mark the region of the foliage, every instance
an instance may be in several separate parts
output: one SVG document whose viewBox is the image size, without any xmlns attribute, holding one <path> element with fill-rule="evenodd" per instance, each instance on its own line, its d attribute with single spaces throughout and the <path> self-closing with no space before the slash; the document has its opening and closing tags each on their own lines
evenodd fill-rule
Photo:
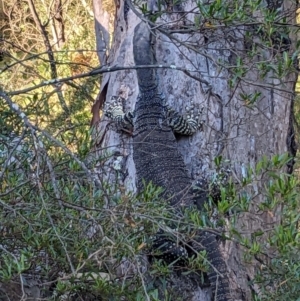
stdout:
<svg viewBox="0 0 300 301">
<path fill-rule="evenodd" d="M 299 293 L 299 266 L 296 259 L 300 245 L 299 234 L 299 203 L 298 199 L 299 191 L 299 179 L 294 176 L 282 173 L 281 171 L 290 159 L 286 154 L 280 156 L 276 155 L 269 159 L 265 157 L 258 162 L 254 169 L 249 167 L 245 176 L 242 180 L 240 187 L 228 185 L 226 189 L 225 200 L 230 204 L 231 220 L 231 239 L 236 239 L 244 248 L 244 259 L 259 267 L 255 279 L 251 279 L 250 285 L 258 284 L 261 288 L 259 295 L 253 294 L 253 300 L 284 300 L 287 298 L 290 300 L 297 300 Z M 251 220 L 255 220 L 265 215 L 275 216 L 281 222 L 276 225 L 266 222 L 266 228 L 250 232 L 245 234 L 240 229 L 239 219 L 245 214 L 249 215 Z M 260 201 L 255 207 L 252 201 L 257 196 L 257 192 L 255 188 L 256 183 L 264 183 L 264 187 L 260 192 Z"/>
<path fill-rule="evenodd" d="M 7 281 L 20 274 L 25 275 L 31 274 L 40 275 L 54 286 L 48 285 L 44 296 L 50 298 L 49 292 L 55 288 L 55 294 L 57 298 L 62 295 L 90 296 L 88 300 L 101 296 L 102 300 L 109 300 L 112 295 L 116 298 L 126 297 L 130 300 L 145 300 L 145 290 L 152 300 L 156 300 L 157 292 L 151 281 L 145 286 L 139 273 L 132 267 L 126 272 L 131 273 L 124 284 L 114 281 L 120 265 L 136 264 L 142 251 L 147 252 L 145 243 L 150 235 L 155 234 L 159 227 L 165 228 L 173 218 L 173 213 L 159 197 L 161 190 L 149 184 L 142 194 L 136 195 L 120 193 L 118 189 L 104 182 L 101 178 L 101 170 L 92 176 L 101 180 L 101 190 L 97 185 L 78 165 L 74 158 L 65 154 L 46 151 L 51 142 L 44 138 L 32 136 L 26 131 L 24 137 L 7 140 L 7 136 L 2 136 L 1 159 L 1 209 L 1 231 L 0 246 L 2 250 L 0 276 L 1 281 Z M 262 297 L 255 296 L 254 300 L 282 300 L 288 296 L 290 300 L 295 300 L 299 291 L 299 266 L 297 262 L 297 255 L 300 245 L 298 230 L 299 210 L 299 183 L 295 177 L 280 172 L 289 159 L 287 155 L 275 156 L 271 159 L 263 158 L 256 166 L 254 170 L 249 167 L 240 185 L 230 183 L 222 188 L 221 200 L 218 204 L 220 214 L 219 221 L 229 217 L 231 221 L 231 227 L 227 238 L 237 240 L 244 248 L 245 260 L 253 260 L 261 266 L 260 272 L 252 282 L 263 284 Z M 189 212 L 185 221 L 178 225 L 178 232 L 169 234 L 184 244 L 192 239 L 186 234 L 190 224 L 219 231 L 220 223 L 216 225 L 209 219 L 213 214 L 215 205 L 211 202 L 206 212 L 201 215 L 195 211 Z M 265 214 L 279 214 L 280 224 L 268 227 L 267 232 L 259 230 L 245 235 L 239 231 L 238 217 L 245 213 L 255 216 L 258 212 Z M 205 253 L 199 255 L 198 260 L 191 260 L 189 269 L 182 272 L 206 271 L 207 267 L 204 261 Z M 257 181 L 265 183 L 265 187 L 261 192 L 263 197 L 258 207 L 254 209 L 251 201 L 256 193 L 252 186 Z M 170 270 L 161 261 L 152 266 L 152 277 L 168 277 Z M 37 139 L 42 146 L 37 147 L 33 139 Z"/>
</svg>

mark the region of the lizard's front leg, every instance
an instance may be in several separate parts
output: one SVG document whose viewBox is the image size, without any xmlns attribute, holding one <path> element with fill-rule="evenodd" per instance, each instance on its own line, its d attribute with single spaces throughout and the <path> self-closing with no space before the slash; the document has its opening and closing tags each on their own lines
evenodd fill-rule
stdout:
<svg viewBox="0 0 300 301">
<path fill-rule="evenodd" d="M 133 123 L 134 113 L 130 111 L 124 113 L 123 108 L 123 98 L 119 96 L 113 96 L 111 97 L 112 103 L 108 105 L 106 109 L 104 109 L 104 115 L 110 118 L 116 123 L 118 127 L 133 127 Z"/>
<path fill-rule="evenodd" d="M 172 130 L 177 133 L 183 135 L 190 135 L 194 134 L 197 130 L 201 129 L 203 125 L 203 123 L 199 117 L 201 116 L 203 111 L 203 107 L 201 108 L 200 109 L 198 114 L 194 113 L 195 108 L 193 102 L 191 102 L 191 106 L 186 108 L 187 115 L 185 117 L 172 109 L 168 107 L 167 108 L 167 113 L 168 123 Z"/>
</svg>

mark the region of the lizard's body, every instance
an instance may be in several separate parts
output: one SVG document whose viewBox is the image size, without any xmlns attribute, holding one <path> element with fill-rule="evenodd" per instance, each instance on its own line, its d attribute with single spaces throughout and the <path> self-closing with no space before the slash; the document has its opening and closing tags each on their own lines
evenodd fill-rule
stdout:
<svg viewBox="0 0 300 301">
<path fill-rule="evenodd" d="M 137 181 L 137 187 L 139 191 L 143 190 L 144 184 L 151 182 L 155 185 L 163 188 L 162 198 L 166 199 L 176 210 L 180 216 L 181 208 L 194 205 L 194 196 L 191 191 L 192 181 L 188 174 L 187 170 L 182 157 L 178 150 L 177 143 L 173 132 L 174 128 L 180 131 L 184 134 L 191 134 L 196 131 L 197 127 L 196 122 L 190 119 L 186 120 L 177 114 L 170 115 L 165 103 L 163 95 L 159 92 L 156 71 L 153 67 L 152 68 L 137 69 L 137 74 L 140 93 L 135 108 L 134 117 L 130 114 L 122 114 L 122 120 L 132 123 L 134 127 L 133 138 L 133 156 L 136 169 Z M 227 275 L 227 268 L 219 250 L 219 247 L 215 235 L 208 232 L 198 230 L 195 240 L 195 244 L 192 244 L 192 248 L 196 250 L 200 250 L 200 244 L 207 251 L 208 259 L 213 266 L 208 273 L 209 278 L 214 296 L 214 300 L 221 301 L 227 301 L 231 300 Z M 151 33 L 147 24 L 141 22 L 135 29 L 133 43 L 134 60 L 136 65 L 153 65 L 155 61 L 151 43 Z M 203 205 L 207 197 L 203 195 L 199 203 Z M 109 114 L 119 120 L 121 115 L 119 114 Z"/>
</svg>

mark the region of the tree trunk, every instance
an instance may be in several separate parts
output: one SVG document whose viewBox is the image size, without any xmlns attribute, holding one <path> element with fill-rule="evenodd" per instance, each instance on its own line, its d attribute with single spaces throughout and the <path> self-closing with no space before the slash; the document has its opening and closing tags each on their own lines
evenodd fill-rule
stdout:
<svg viewBox="0 0 300 301">
<path fill-rule="evenodd" d="M 279 80 L 274 78 L 271 70 L 263 80 L 259 76 L 257 70 L 251 68 L 252 62 L 260 60 L 259 56 L 249 59 L 244 56 L 244 62 L 249 68 L 246 75 L 232 83 L 230 69 L 221 68 L 221 64 L 230 66 L 237 65 L 238 57 L 247 50 L 244 34 L 246 28 L 240 29 L 224 28 L 204 23 L 205 30 L 192 33 L 174 33 L 171 40 L 165 33 L 156 31 L 155 53 L 158 65 L 173 65 L 193 72 L 193 76 L 209 82 L 210 86 L 174 68 L 158 68 L 159 85 L 166 98 L 168 105 L 177 111 L 185 113 L 192 100 L 195 106 L 204 107 L 205 129 L 191 137 L 178 137 L 178 147 L 193 179 L 198 180 L 202 175 L 207 176 L 215 170 L 214 158 L 221 155 L 230 161 L 234 182 L 239 182 L 243 179 L 247 166 L 254 168 L 257 162 L 265 155 L 269 157 L 287 152 L 295 155 L 292 121 L 291 117 L 296 77 L 294 73 L 289 73 Z M 103 116 L 97 126 L 98 137 L 96 141 L 98 150 L 103 154 L 108 149 L 113 158 L 107 163 L 107 167 L 115 171 L 109 173 L 110 181 L 117 181 L 129 191 L 135 191 L 135 169 L 132 156 L 130 135 L 116 131 L 108 119 Z M 134 28 L 141 21 L 130 8 L 121 0 L 116 7 L 114 39 L 108 61 L 109 66 L 133 66 L 132 40 Z M 251 291 L 260 292 L 257 287 L 248 284 L 254 277 L 257 262 L 245 263 L 243 259 L 243 246 L 228 240 L 223 245 L 224 254 L 228 264 L 233 300 L 251 300 Z M 104 75 L 101 88 L 106 106 L 112 95 L 122 96 L 126 101 L 124 105 L 126 110 L 133 110 L 138 93 L 136 70 L 124 70 Z M 249 212 L 240 214 L 236 226 L 246 237 L 251 238 L 251 234 L 279 222 L 278 215 L 261 214 L 256 207 L 262 198 L 261 191 L 264 183 L 253 182 L 251 189 L 257 196 L 252 201 Z M 167 30 L 179 31 L 182 14 L 174 12 L 175 5 L 172 13 L 163 19 L 158 20 L 155 24 L 168 23 Z M 197 4 L 190 1 L 176 8 L 181 11 L 192 11 Z M 253 104 L 241 95 L 252 95 L 256 92 L 261 94 Z M 185 21 L 194 22 L 193 15 L 187 14 Z M 204 300 L 203 294 L 198 294 L 193 300 Z M 259 55 L 270 58 L 270 53 L 266 51 Z M 209 300 L 209 291 L 205 291 L 207 300 Z M 292 164 L 287 171 L 291 172 Z"/>
</svg>

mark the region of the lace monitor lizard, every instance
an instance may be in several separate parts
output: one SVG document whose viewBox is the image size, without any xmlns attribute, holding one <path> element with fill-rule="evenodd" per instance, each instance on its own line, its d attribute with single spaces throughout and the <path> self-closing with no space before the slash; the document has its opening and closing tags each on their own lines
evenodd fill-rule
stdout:
<svg viewBox="0 0 300 301">
<path fill-rule="evenodd" d="M 159 92 L 156 70 L 152 68 L 136 69 L 139 88 L 139 95 L 135 107 L 134 113 L 129 112 L 124 113 L 121 103 L 115 98 L 116 102 L 106 110 L 105 114 L 119 124 L 133 125 L 133 157 L 136 169 L 138 191 L 143 190 L 145 184 L 151 182 L 155 185 L 163 188 L 162 197 L 169 201 L 170 205 L 176 209 L 176 214 L 180 216 L 185 208 L 194 206 L 195 198 L 191 188 L 192 183 L 182 157 L 178 150 L 177 143 L 173 131 L 186 135 L 190 135 L 197 131 L 199 124 L 197 119 L 189 118 L 185 119 L 179 114 L 171 110 L 166 106 L 163 94 Z M 191 244 L 193 249 L 197 251 L 205 249 L 207 253 L 207 257 L 211 265 L 208 274 L 213 294 L 213 300 L 222 301 L 231 301 L 226 265 L 219 249 L 218 242 L 215 235 L 206 231 L 198 230 Z M 133 50 L 135 65 L 154 65 L 154 54 L 151 43 L 151 32 L 146 23 L 142 22 L 135 27 L 133 42 Z M 169 250 L 165 257 L 187 257 L 187 252 L 184 247 L 176 247 L 175 243 L 165 240 L 161 230 L 155 237 L 153 244 L 156 248 L 163 244 L 163 250 Z M 207 201 L 207 193 L 200 193 L 200 208 Z M 199 206 L 199 195 L 197 202 Z"/>
</svg>

